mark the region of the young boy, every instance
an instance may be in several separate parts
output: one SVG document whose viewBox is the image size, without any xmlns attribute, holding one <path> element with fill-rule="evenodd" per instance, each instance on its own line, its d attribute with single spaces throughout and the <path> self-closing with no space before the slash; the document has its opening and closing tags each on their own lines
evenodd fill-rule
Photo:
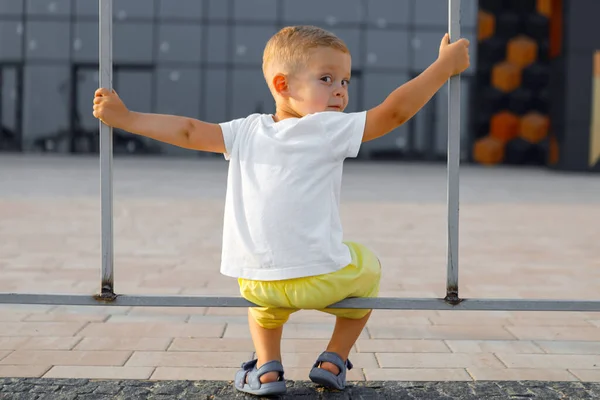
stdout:
<svg viewBox="0 0 600 400">
<path fill-rule="evenodd" d="M 278 395 L 286 391 L 280 348 L 283 326 L 291 314 L 300 309 L 315 309 L 325 311 L 336 316 L 335 328 L 326 350 L 317 359 L 309 375 L 313 382 L 337 389 L 345 388 L 347 370 L 353 368 L 347 356 L 367 322 L 371 310 L 345 309 L 323 309 L 348 297 L 377 297 L 379 290 L 380 262 L 370 250 L 357 243 L 344 242 L 339 210 L 342 165 L 345 158 L 357 156 L 361 143 L 381 137 L 406 122 L 423 107 L 451 76 L 461 73 L 469 66 L 468 41 L 463 38 L 450 45 L 448 34 L 442 39 L 437 60 L 419 76 L 396 89 L 379 105 L 368 111 L 343 113 L 349 102 L 348 89 L 351 77 L 351 56 L 344 42 L 331 33 L 314 26 L 296 26 L 283 28 L 269 40 L 264 51 L 263 72 L 276 104 L 275 114 L 256 114 L 224 123 L 214 124 L 179 116 L 136 113 L 128 110 L 113 90 L 97 89 L 94 100 L 94 116 L 110 126 L 185 148 L 223 154 L 230 161 L 225 206 L 221 273 L 238 279 L 241 295 L 258 306 L 249 309 L 248 319 L 257 359 L 243 363 L 234 380 L 237 390 L 258 395 Z"/>
</svg>

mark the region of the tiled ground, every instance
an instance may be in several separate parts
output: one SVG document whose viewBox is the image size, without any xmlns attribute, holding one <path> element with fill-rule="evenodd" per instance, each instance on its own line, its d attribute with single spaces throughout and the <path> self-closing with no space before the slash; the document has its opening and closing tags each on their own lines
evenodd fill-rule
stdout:
<svg viewBox="0 0 600 400">
<path fill-rule="evenodd" d="M 464 167 L 461 176 L 460 293 L 462 297 L 599 299 L 600 265 L 600 177 L 592 175 L 563 174 L 544 170 L 487 169 Z M 0 305 L 0 376 L 11 377 L 230 380 L 239 364 L 253 355 L 243 309 L 137 308 Z M 357 368 L 349 372 L 351 380 L 517 380 L 600 381 L 600 313 L 420 311 L 376 311 L 350 357 Z M 237 295 L 235 280 L 219 275 L 220 238 L 226 170 L 225 161 L 154 159 L 117 159 L 115 165 L 115 288 L 118 293 L 145 294 Z M 0 292 L 75 293 L 91 295 L 98 290 L 100 277 L 100 215 L 98 163 L 96 159 L 0 156 Z M 348 163 L 342 210 L 347 238 L 369 244 L 380 256 L 385 267 L 381 296 L 414 297 L 443 297 L 445 289 L 446 247 L 445 165 Z M 284 333 L 284 361 L 289 379 L 307 379 L 308 369 L 332 332 L 332 318 L 309 311 L 295 314 Z"/>
</svg>

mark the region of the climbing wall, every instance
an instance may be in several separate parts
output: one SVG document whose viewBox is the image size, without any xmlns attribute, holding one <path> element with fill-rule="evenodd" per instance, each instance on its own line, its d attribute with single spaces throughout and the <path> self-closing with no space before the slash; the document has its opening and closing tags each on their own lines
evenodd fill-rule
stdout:
<svg viewBox="0 0 600 400">
<path fill-rule="evenodd" d="M 549 101 L 550 39 L 550 20 L 552 13 L 552 0 L 480 0 L 478 15 L 478 37 L 477 106 L 473 111 L 476 115 L 474 123 L 475 140 L 472 149 L 472 161 L 487 165 L 504 164 L 529 164 L 546 165 L 554 156 L 556 144 L 550 137 Z"/>
</svg>

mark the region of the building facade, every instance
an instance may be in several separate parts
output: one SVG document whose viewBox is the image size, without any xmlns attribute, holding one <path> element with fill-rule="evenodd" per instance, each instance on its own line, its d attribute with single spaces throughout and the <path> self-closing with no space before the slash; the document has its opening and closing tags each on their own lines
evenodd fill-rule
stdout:
<svg viewBox="0 0 600 400">
<path fill-rule="evenodd" d="M 114 87 L 131 109 L 143 112 L 171 113 L 216 122 L 242 117 L 254 112 L 273 112 L 273 102 L 261 72 L 262 51 L 268 38 L 284 25 L 313 24 L 329 29 L 346 41 L 353 55 L 350 111 L 366 109 L 379 103 L 393 90 L 421 72 L 436 58 L 440 41 L 448 26 L 448 4 L 443 0 L 114 0 Z M 98 0 L 0 0 L 0 28 L 1 124 L 0 149 L 25 152 L 42 151 L 65 153 L 85 153 L 98 151 L 98 122 L 92 117 L 92 95 L 98 84 Z M 445 87 L 410 123 L 384 138 L 363 145 L 360 157 L 368 158 L 389 155 L 406 158 L 437 159 L 445 157 L 447 141 L 447 93 Z M 176 155 L 198 154 L 121 132 L 115 132 L 115 153 L 158 153 Z M 462 78 L 462 113 L 463 159 L 469 154 L 470 89 L 477 66 L 476 45 L 472 50 L 472 65 Z M 462 36 L 477 42 L 477 0 L 462 0 Z"/>
</svg>

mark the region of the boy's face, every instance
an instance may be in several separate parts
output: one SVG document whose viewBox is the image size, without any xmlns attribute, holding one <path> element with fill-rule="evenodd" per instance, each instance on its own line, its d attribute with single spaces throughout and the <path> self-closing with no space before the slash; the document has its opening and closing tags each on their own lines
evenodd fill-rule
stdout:
<svg viewBox="0 0 600 400">
<path fill-rule="evenodd" d="M 326 111 L 344 111 L 349 102 L 348 85 L 350 81 L 351 67 L 351 55 L 332 48 L 320 47 L 312 50 L 306 67 L 290 76 L 289 85 L 290 95 L 290 105 L 297 113 L 303 116 L 309 114 Z"/>
</svg>

